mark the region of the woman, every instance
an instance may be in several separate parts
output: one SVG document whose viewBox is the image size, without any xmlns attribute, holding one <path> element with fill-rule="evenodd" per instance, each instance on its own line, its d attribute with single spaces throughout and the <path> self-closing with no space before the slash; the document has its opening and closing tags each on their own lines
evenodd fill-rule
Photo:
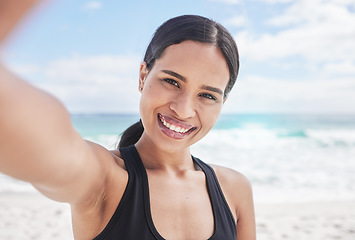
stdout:
<svg viewBox="0 0 355 240">
<path fill-rule="evenodd" d="M 251 187 L 246 178 L 238 172 L 218 166 L 210 166 L 190 155 L 190 146 L 206 135 L 215 123 L 236 79 L 239 66 L 237 48 L 230 34 L 220 25 L 206 18 L 191 15 L 177 17 L 166 22 L 158 29 L 149 45 L 139 72 L 140 110 L 141 120 L 122 135 L 119 149 L 110 151 L 94 143 L 82 139 L 71 124 L 69 115 L 61 103 L 51 96 L 23 81 L 1 66 L 0 71 L 0 172 L 31 183 L 44 195 L 57 201 L 67 202 L 71 205 L 74 239 L 237 239 L 255 239 L 255 222 Z M 33 1 L 9 1 L 1 1 L 3 11 L 10 14 L 0 16 L 6 24 L 0 26 L 1 41 Z"/>
</svg>

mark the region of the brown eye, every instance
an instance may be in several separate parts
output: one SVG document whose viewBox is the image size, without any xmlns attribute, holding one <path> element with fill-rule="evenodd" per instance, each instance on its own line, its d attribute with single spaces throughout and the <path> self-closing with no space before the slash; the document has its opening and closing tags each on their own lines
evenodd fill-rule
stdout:
<svg viewBox="0 0 355 240">
<path fill-rule="evenodd" d="M 204 98 L 216 101 L 217 99 L 217 98 L 210 94 L 206 93 L 202 93 L 198 95 Z"/>
<path fill-rule="evenodd" d="M 166 78 L 162 80 L 172 85 L 178 87 L 176 88 L 180 88 L 180 86 L 178 82 L 174 80 L 169 78 Z"/>
</svg>

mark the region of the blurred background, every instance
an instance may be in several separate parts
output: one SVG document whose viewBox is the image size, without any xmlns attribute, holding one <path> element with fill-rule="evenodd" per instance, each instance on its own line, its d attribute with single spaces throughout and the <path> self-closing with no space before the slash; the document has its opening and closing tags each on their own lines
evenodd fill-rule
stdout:
<svg viewBox="0 0 355 240">
<path fill-rule="evenodd" d="M 241 65 L 238 80 L 225 105 L 220 119 L 208 136 L 192 148 L 192 153 L 204 161 L 228 166 L 245 174 L 253 184 L 255 203 L 286 203 L 355 201 L 355 0 L 203 0 L 115 1 L 61 0 L 42 4 L 31 14 L 7 43 L 4 58 L 11 69 L 35 85 L 50 92 L 62 101 L 71 113 L 74 124 L 83 137 L 99 143 L 109 148 L 114 148 L 122 131 L 139 119 L 138 110 L 139 99 L 138 84 L 138 69 L 146 48 L 156 28 L 169 18 L 184 14 L 197 14 L 211 18 L 223 24 L 235 38 L 240 52 Z M 29 185 L 0 175 L 0 192 L 19 192 L 34 191 Z"/>
<path fill-rule="evenodd" d="M 355 1 L 326 0 L 255 0 L 251 1 L 235 0 L 126 1 L 75 1 L 63 0 L 43 2 L 28 17 L 7 43 L 4 55 L 7 63 L 14 71 L 37 86 L 50 92 L 61 100 L 72 114 L 74 124 L 83 136 L 111 148 L 115 147 L 119 135 L 125 128 L 139 119 L 138 112 L 139 97 L 138 86 L 138 69 L 146 48 L 156 28 L 163 22 L 172 17 L 184 14 L 197 14 L 209 17 L 225 25 L 235 38 L 240 51 L 241 61 L 240 74 L 234 89 L 224 107 L 220 120 L 210 134 L 192 149 L 194 154 L 206 161 L 226 165 L 246 174 L 255 185 L 256 202 L 304 199 L 349 197 L 355 199 L 355 21 Z"/>
<path fill-rule="evenodd" d="M 197 14 L 209 17 L 225 25 L 235 38 L 239 48 L 241 61 L 240 73 L 236 87 L 225 105 L 224 112 L 241 113 L 355 113 L 355 80 L 355 0 L 196 0 L 192 1 L 186 0 L 173 1 L 161 0 L 148 2 L 135 0 L 122 2 L 116 1 L 60 0 L 44 4 L 33 13 L 7 46 L 6 59 L 13 69 L 37 85 L 51 92 L 61 99 L 72 113 L 137 113 L 139 97 L 137 89 L 137 73 L 146 48 L 155 30 L 161 23 L 174 16 L 185 14 Z"/>
</svg>

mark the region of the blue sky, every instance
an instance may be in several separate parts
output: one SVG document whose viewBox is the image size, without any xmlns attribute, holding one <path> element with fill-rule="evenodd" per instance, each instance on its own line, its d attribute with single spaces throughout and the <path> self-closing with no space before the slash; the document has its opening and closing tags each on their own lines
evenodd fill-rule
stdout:
<svg viewBox="0 0 355 240">
<path fill-rule="evenodd" d="M 240 76 L 222 112 L 248 113 L 355 113 L 355 0 L 221 0 L 137 1 L 61 0 L 42 4 L 31 14 L 25 20 L 21 26 L 7 43 L 3 55 L 9 66 L 16 72 L 37 86 L 50 92 L 61 100 L 72 113 L 104 113 L 138 112 L 139 95 L 138 90 L 138 68 L 146 47 L 156 28 L 167 19 L 181 14 L 199 14 L 213 19 L 223 24 L 234 36 L 240 51 L 241 61 Z"/>
</svg>

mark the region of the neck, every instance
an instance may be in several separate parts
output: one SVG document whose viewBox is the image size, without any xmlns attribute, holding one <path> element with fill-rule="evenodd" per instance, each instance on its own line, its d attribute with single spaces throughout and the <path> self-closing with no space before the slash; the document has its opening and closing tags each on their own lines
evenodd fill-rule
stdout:
<svg viewBox="0 0 355 240">
<path fill-rule="evenodd" d="M 193 162 L 191 156 L 189 147 L 181 149 L 167 149 L 157 145 L 152 141 L 149 138 L 144 132 L 139 141 L 135 145 L 141 157 L 142 161 L 144 165 L 147 170 L 154 170 L 171 171 L 175 172 L 185 170 L 193 170 L 194 168 Z"/>
</svg>

